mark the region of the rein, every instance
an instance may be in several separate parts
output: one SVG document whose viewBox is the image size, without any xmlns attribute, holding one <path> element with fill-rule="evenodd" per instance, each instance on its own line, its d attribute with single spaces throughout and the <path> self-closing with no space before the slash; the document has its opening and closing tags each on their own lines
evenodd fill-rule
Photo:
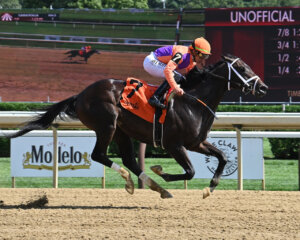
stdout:
<svg viewBox="0 0 300 240">
<path fill-rule="evenodd" d="M 194 96 L 187 93 L 183 93 L 186 95 L 200 103 L 208 109 L 214 117 L 215 118 L 218 120 L 218 118 L 215 113 L 206 103 L 199 99 Z"/>
</svg>

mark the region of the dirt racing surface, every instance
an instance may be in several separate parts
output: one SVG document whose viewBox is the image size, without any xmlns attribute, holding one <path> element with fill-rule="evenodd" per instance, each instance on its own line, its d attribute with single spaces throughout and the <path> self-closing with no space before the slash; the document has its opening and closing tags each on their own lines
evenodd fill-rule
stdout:
<svg viewBox="0 0 300 240">
<path fill-rule="evenodd" d="M 143 61 L 147 53 L 109 52 L 102 52 L 91 56 L 86 64 L 81 57 L 77 56 L 70 61 L 65 53 L 69 51 L 66 49 L 23 48 L 17 47 L 0 47 L 0 64 L 1 68 L 0 81 L 0 96 L 3 101 L 59 101 L 76 94 L 80 92 L 89 85 L 96 81 L 109 78 L 113 78 L 126 80 L 127 77 L 133 77 L 140 78 L 158 85 L 163 80 L 153 78 L 143 70 Z"/>
<path fill-rule="evenodd" d="M 0 191 L 0 198 L 3 202 L 0 207 L 0 239 L 113 239 L 117 240 L 126 239 L 170 239 L 174 240 L 193 239 L 273 239 L 300 239 L 300 192 L 227 191 L 217 191 L 210 197 L 202 199 L 202 190 L 169 190 L 175 198 L 169 199 L 161 199 L 158 193 L 148 190 L 136 190 L 134 195 L 129 195 L 125 190 L 103 189 L 2 189 Z M 37 205 L 31 204 L 31 208 L 24 207 L 31 201 L 42 198 L 47 198 L 49 204 L 43 205 Z"/>
</svg>

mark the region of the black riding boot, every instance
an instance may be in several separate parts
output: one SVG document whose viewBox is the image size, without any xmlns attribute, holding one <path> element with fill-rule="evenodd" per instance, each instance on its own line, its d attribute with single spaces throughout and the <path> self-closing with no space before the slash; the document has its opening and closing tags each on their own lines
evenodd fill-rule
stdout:
<svg viewBox="0 0 300 240">
<path fill-rule="evenodd" d="M 160 108 L 164 109 L 167 107 L 162 103 L 160 102 L 161 98 L 165 92 L 166 92 L 169 87 L 169 85 L 167 81 L 165 80 L 158 88 L 148 101 L 148 102 L 151 106 Z"/>
</svg>

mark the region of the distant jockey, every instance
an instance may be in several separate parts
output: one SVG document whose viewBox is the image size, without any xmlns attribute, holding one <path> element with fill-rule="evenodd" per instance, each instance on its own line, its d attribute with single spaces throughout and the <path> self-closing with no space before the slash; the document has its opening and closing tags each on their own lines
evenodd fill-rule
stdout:
<svg viewBox="0 0 300 240">
<path fill-rule="evenodd" d="M 79 53 L 82 57 L 84 54 L 89 52 L 90 50 L 91 52 L 91 46 L 82 46 L 80 51 L 79 52 Z"/>
</svg>

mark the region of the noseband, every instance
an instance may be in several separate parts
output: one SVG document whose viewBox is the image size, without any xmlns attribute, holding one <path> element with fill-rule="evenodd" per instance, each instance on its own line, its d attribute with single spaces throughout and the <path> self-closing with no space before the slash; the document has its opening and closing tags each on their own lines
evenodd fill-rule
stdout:
<svg viewBox="0 0 300 240">
<path fill-rule="evenodd" d="M 231 85 L 231 76 L 232 76 L 231 72 L 233 71 L 239 78 L 244 84 L 243 89 L 242 87 L 242 92 L 247 93 L 249 93 L 251 90 L 253 95 L 255 94 L 255 90 L 257 83 L 260 78 L 256 75 L 246 80 L 233 66 L 234 63 L 240 59 L 238 58 L 235 59 L 235 60 L 230 63 L 228 62 L 226 62 L 228 67 L 228 90 L 232 89 L 231 88 L 230 83 Z M 248 83 L 252 81 L 255 81 L 253 85 L 254 86 L 250 86 L 250 84 Z"/>
</svg>

